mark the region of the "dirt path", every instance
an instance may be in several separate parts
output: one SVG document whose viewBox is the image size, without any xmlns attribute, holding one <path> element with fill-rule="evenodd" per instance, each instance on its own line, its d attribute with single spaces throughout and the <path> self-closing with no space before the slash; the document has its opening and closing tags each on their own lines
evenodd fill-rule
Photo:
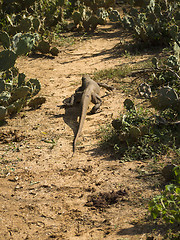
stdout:
<svg viewBox="0 0 180 240">
<path fill-rule="evenodd" d="M 130 60 L 127 58 L 119 57 L 114 49 L 119 42 L 120 31 L 106 26 L 99 33 L 76 44 L 61 52 L 55 59 L 43 58 L 31 58 L 23 57 L 19 59 L 17 65 L 21 72 L 25 73 L 28 78 L 38 78 L 42 84 L 41 95 L 46 97 L 47 101 L 39 110 L 21 112 L 15 119 L 8 120 L 8 124 L 1 129 L 5 132 L 17 130 L 19 142 L 11 142 L 12 138 L 8 143 L 0 145 L 2 155 L 1 162 L 8 163 L 0 171 L 7 171 L 6 177 L 0 179 L 0 240 L 6 240 L 11 239 L 15 240 L 28 239 L 32 240 L 37 239 L 43 240 L 48 239 L 80 239 L 84 240 L 117 239 L 146 239 L 146 235 L 151 232 L 151 228 L 140 223 L 146 213 L 147 200 L 153 190 L 149 186 L 149 182 L 143 182 L 135 177 L 137 174 L 135 169 L 143 164 L 139 162 L 122 163 L 116 159 L 110 158 L 98 148 L 98 132 L 101 126 L 110 122 L 122 108 L 125 97 L 122 92 L 116 90 L 108 96 L 103 98 L 102 111 L 95 115 L 87 117 L 83 130 L 83 135 L 80 139 L 80 143 L 75 156 L 71 158 L 72 150 L 73 130 L 77 125 L 74 118 L 74 108 L 65 111 L 56 106 L 61 104 L 63 99 L 71 95 L 80 83 L 82 74 L 86 73 L 93 74 L 94 71 L 117 66 Z M 114 204 L 106 208 L 97 208 L 97 205 L 104 206 L 104 197 L 94 200 L 89 197 L 99 193 L 108 193 Z M 130 61 L 137 61 L 134 56 Z M 112 191 L 116 193 L 113 200 Z M 106 93 L 102 88 L 101 95 Z M 145 57 L 139 57 L 139 61 Z"/>
</svg>

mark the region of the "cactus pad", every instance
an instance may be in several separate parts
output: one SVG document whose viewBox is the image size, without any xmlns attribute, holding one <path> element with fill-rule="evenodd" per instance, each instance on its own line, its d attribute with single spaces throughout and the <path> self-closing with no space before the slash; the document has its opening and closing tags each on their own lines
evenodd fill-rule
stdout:
<svg viewBox="0 0 180 240">
<path fill-rule="evenodd" d="M 7 110 L 4 106 L 0 106 L 0 121 L 3 121 L 5 119 Z"/>
<path fill-rule="evenodd" d="M 113 10 L 109 13 L 109 17 L 110 21 L 115 22 L 117 22 L 121 20 L 121 18 L 119 12 L 117 10 Z"/>
<path fill-rule="evenodd" d="M 27 85 L 30 89 L 31 95 L 34 96 L 39 92 L 41 88 L 41 84 L 40 84 L 39 80 L 35 79 L 31 79 L 26 83 Z"/>
<path fill-rule="evenodd" d="M 42 104 L 46 102 L 46 98 L 42 97 L 37 97 L 35 98 L 30 100 L 30 102 L 28 104 L 29 107 L 33 109 L 39 108 Z"/>
<path fill-rule="evenodd" d="M 58 56 L 59 52 L 58 48 L 54 47 L 52 49 L 51 47 L 50 53 L 54 56 Z"/>
<path fill-rule="evenodd" d="M 0 105 L 2 106 L 6 106 L 8 102 L 11 97 L 11 94 L 7 91 L 5 91 L 1 93 L 0 96 Z"/>
<path fill-rule="evenodd" d="M 39 42 L 37 48 L 41 53 L 45 54 L 50 52 L 50 44 L 46 41 L 43 40 Z"/>
<path fill-rule="evenodd" d="M 6 49 L 10 47 L 10 40 L 9 35 L 5 32 L 0 31 L 0 41 L 2 44 L 5 49 L 6 47 Z"/>
<path fill-rule="evenodd" d="M 27 96 L 30 90 L 28 86 L 24 86 L 20 87 L 15 89 L 15 90 L 12 94 L 11 100 L 9 101 L 13 102 L 19 99 L 23 98 Z"/>
<path fill-rule="evenodd" d="M 13 51 L 9 50 L 5 50 L 1 52 L 0 53 L 0 71 L 5 71 L 14 66 L 15 62 L 17 58 L 17 56 Z"/>
<path fill-rule="evenodd" d="M 0 92 L 1 94 L 4 90 L 5 92 L 5 81 L 4 80 L 0 80 Z"/>
</svg>

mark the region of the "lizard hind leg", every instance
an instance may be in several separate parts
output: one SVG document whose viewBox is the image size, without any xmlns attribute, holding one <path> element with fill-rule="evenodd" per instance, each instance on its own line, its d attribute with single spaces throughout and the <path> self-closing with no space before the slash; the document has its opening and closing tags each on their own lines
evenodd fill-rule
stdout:
<svg viewBox="0 0 180 240">
<path fill-rule="evenodd" d="M 93 95 L 91 100 L 93 104 L 94 103 L 95 104 L 91 111 L 92 115 L 93 114 L 100 112 L 100 106 L 102 105 L 102 101 L 100 97 L 98 96 L 100 95 L 95 94 L 97 95 Z"/>
</svg>

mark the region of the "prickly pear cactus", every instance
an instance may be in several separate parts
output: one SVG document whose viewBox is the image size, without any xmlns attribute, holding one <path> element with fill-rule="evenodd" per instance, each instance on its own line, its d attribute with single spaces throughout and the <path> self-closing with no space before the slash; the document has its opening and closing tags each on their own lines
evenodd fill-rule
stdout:
<svg viewBox="0 0 180 240">
<path fill-rule="evenodd" d="M 25 33 L 29 31 L 30 31 L 31 25 L 31 20 L 27 18 L 23 19 L 22 19 L 19 26 L 18 27 L 19 32 L 24 32 Z"/>
<path fill-rule="evenodd" d="M 1 79 L 0 80 L 0 93 L 3 93 L 1 92 L 5 91 L 5 81 Z"/>
<path fill-rule="evenodd" d="M 65 3 L 65 0 L 57 0 L 57 4 L 56 2 L 57 6 L 58 6 L 62 7 Z"/>
<path fill-rule="evenodd" d="M 19 73 L 18 78 L 18 87 L 21 87 L 19 86 L 25 85 L 25 79 L 26 75 L 23 73 Z"/>
<path fill-rule="evenodd" d="M 114 22 L 118 22 L 121 21 L 120 13 L 116 10 L 112 10 L 111 12 L 110 10 L 109 17 L 110 21 Z"/>
<path fill-rule="evenodd" d="M 78 23 L 79 25 L 82 20 L 82 15 L 79 11 L 75 11 L 72 15 L 72 17 L 74 21 L 75 27 L 76 25 L 77 27 Z"/>
<path fill-rule="evenodd" d="M 58 56 L 59 52 L 58 48 L 54 47 L 50 49 L 50 53 L 54 56 Z"/>
<path fill-rule="evenodd" d="M 96 13 L 96 14 L 98 18 L 98 22 L 101 26 L 102 25 L 106 24 L 108 16 L 109 16 L 108 12 L 102 8 L 99 8 Z"/>
<path fill-rule="evenodd" d="M 7 33 L 7 32 L 0 31 L 0 41 L 5 49 L 8 49 L 10 46 L 10 38 L 8 34 Z"/>
<path fill-rule="evenodd" d="M 41 53 L 45 54 L 50 52 L 50 46 L 49 42 L 43 40 L 39 42 L 37 48 Z"/>
<path fill-rule="evenodd" d="M 31 96 L 34 96 L 38 94 L 41 89 L 41 85 L 39 81 L 40 80 L 34 79 L 30 79 L 26 84 L 30 89 Z"/>
<path fill-rule="evenodd" d="M 172 68 L 178 70 L 179 70 L 180 66 L 180 64 L 178 62 L 178 58 L 176 56 L 172 55 L 168 57 L 167 61 L 167 65 Z"/>
<path fill-rule="evenodd" d="M 123 27 L 127 28 L 133 32 L 136 40 L 140 40 L 149 45 L 168 45 L 172 39 L 176 42 L 179 32 L 179 20 L 174 16 L 177 16 L 179 12 L 179 5 L 173 2 L 176 2 L 171 0 L 171 3 L 166 1 L 146 0 L 148 1 L 142 0 L 127 0 L 131 6 L 129 9 L 124 10 L 125 15 L 122 21 Z M 140 8 L 135 8 L 132 6 L 140 6 Z"/>
<path fill-rule="evenodd" d="M 120 119 L 114 119 L 112 122 L 112 126 L 113 126 L 115 130 L 120 130 L 122 126 L 122 120 Z"/>
<path fill-rule="evenodd" d="M 20 99 L 18 99 L 18 100 L 11 104 L 7 107 L 7 114 L 11 116 L 19 112 L 23 106 L 24 104 L 24 100 Z"/>
<path fill-rule="evenodd" d="M 0 106 L 7 106 L 8 105 L 8 101 L 9 101 L 11 97 L 11 93 L 7 91 L 2 91 L 4 92 L 0 93 Z"/>
<path fill-rule="evenodd" d="M 153 58 L 152 59 L 152 63 L 155 69 L 156 68 L 157 70 L 158 66 L 158 61 L 156 57 L 155 57 Z"/>
<path fill-rule="evenodd" d="M 151 88 L 147 83 L 143 83 L 139 85 L 138 90 L 140 96 L 146 98 L 150 98 L 152 94 Z"/>
<path fill-rule="evenodd" d="M 39 108 L 40 106 L 46 102 L 46 98 L 42 97 L 37 97 L 35 98 L 30 100 L 28 104 L 29 107 L 33 109 Z"/>
<path fill-rule="evenodd" d="M 39 19 L 40 18 L 33 18 L 32 20 L 33 30 L 37 32 L 38 32 L 40 27 L 41 23 Z"/>
<path fill-rule="evenodd" d="M 15 90 L 12 94 L 10 101 L 13 102 L 19 99 L 24 98 L 27 96 L 30 91 L 29 87 L 27 86 L 24 86 L 20 87 L 15 89 Z"/>
<path fill-rule="evenodd" d="M 178 96 L 174 89 L 173 89 L 169 87 L 163 87 L 157 92 L 157 96 L 156 97 L 152 97 L 151 100 L 152 105 L 156 108 L 160 110 L 163 110 L 169 108 L 173 108 L 174 105 L 175 107 L 178 100 Z"/>
<path fill-rule="evenodd" d="M 124 104 L 125 108 L 129 111 L 133 110 L 134 112 L 136 110 L 135 106 L 132 100 L 128 99 L 127 98 L 124 102 Z"/>
<path fill-rule="evenodd" d="M 174 45 L 174 54 L 176 57 L 178 61 L 179 64 L 180 62 L 180 42 L 179 45 L 175 42 Z"/>
<path fill-rule="evenodd" d="M 10 104 L 7 108 L 7 114 L 10 116 L 15 115 L 13 114 L 17 113 L 16 108 L 14 104 Z"/>
<path fill-rule="evenodd" d="M 141 132 L 140 128 L 139 128 L 135 126 L 131 126 L 129 132 L 129 138 L 132 140 L 136 140 L 141 136 Z"/>
<path fill-rule="evenodd" d="M 28 34 L 30 33 L 22 34 L 19 33 L 15 35 L 12 40 L 13 44 L 13 48 L 17 55 L 21 55 L 26 54 L 32 50 L 36 43 L 39 38 L 39 35 L 34 33 L 35 34 Z"/>
<path fill-rule="evenodd" d="M 88 21 L 89 25 L 90 26 L 92 31 L 94 31 L 99 23 L 99 20 L 97 16 L 96 15 L 92 15 Z"/>
<path fill-rule="evenodd" d="M 0 106 L 0 121 L 3 121 L 5 119 L 7 111 L 6 107 L 2 106 Z"/>
<path fill-rule="evenodd" d="M 0 72 L 3 71 L 5 71 L 14 66 L 15 62 L 17 58 L 17 56 L 15 52 L 10 50 L 5 50 L 1 52 L 0 53 Z"/>
</svg>

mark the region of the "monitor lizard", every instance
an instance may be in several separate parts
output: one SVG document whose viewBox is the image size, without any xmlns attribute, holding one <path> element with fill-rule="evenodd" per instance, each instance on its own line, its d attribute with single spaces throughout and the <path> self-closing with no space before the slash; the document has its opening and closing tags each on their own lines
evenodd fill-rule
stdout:
<svg viewBox="0 0 180 240">
<path fill-rule="evenodd" d="M 84 75 L 82 78 L 82 84 L 79 88 L 75 90 L 75 92 L 70 98 L 66 99 L 63 101 L 64 105 L 64 107 L 70 107 L 77 103 L 80 103 L 81 105 L 81 110 L 79 124 L 76 135 L 75 135 L 73 143 L 73 155 L 75 152 L 76 148 L 76 144 L 77 140 L 80 135 L 82 131 L 83 126 L 86 116 L 89 104 L 90 104 L 91 101 L 94 105 L 95 104 L 91 111 L 92 114 L 96 113 L 100 111 L 100 107 L 102 103 L 102 101 L 99 95 L 100 91 L 100 86 L 104 87 L 110 91 L 111 90 L 113 90 L 113 87 L 111 87 L 105 84 L 99 83 L 100 84 L 97 83 L 88 76 L 90 75 Z"/>
</svg>

